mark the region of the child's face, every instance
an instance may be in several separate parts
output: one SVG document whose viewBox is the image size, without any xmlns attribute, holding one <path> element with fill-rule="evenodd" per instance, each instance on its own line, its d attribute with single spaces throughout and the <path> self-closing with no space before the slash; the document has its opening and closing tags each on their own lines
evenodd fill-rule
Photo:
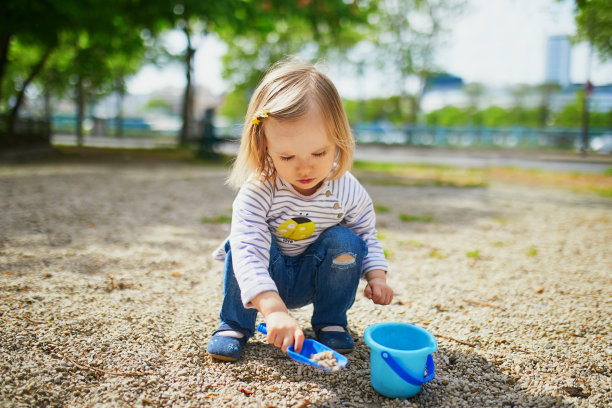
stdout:
<svg viewBox="0 0 612 408">
<path fill-rule="evenodd" d="M 272 118 L 265 119 L 265 129 L 268 152 L 272 160 L 278 175 L 285 180 L 291 183 L 294 188 L 303 195 L 310 195 L 314 193 L 322 182 L 331 172 L 336 152 L 336 147 L 327 134 L 324 118 L 318 106 L 314 104 L 304 116 L 294 120 L 282 121 Z"/>
</svg>

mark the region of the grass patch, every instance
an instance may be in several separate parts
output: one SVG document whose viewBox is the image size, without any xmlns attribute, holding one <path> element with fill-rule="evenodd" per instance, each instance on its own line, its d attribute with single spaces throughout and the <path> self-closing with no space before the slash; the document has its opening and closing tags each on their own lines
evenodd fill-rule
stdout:
<svg viewBox="0 0 612 408">
<path fill-rule="evenodd" d="M 353 166 L 355 175 L 359 178 L 361 182 L 375 185 L 390 186 L 433 187 L 445 187 L 468 188 L 486 187 L 488 183 L 486 179 L 486 172 L 481 169 L 460 168 L 449 166 L 422 164 L 413 164 L 355 161 Z"/>
<path fill-rule="evenodd" d="M 201 219 L 201 223 L 206 224 L 230 224 L 232 220 L 231 216 L 224 215 L 220 215 L 220 216 L 209 218 L 211 217 L 204 217 Z"/>
<path fill-rule="evenodd" d="M 501 241 L 497 241 L 492 244 L 493 247 L 501 248 L 506 246 L 506 244 L 505 243 Z"/>
<path fill-rule="evenodd" d="M 480 250 L 477 249 L 472 251 L 467 251 L 466 254 L 467 257 L 473 259 L 480 259 L 481 255 L 480 254 Z"/>
<path fill-rule="evenodd" d="M 388 213 L 391 211 L 390 207 L 385 206 L 383 205 L 379 205 L 375 204 L 374 207 L 375 212 L 381 214 Z"/>
<path fill-rule="evenodd" d="M 605 189 L 598 188 L 594 188 L 593 191 L 596 194 L 602 197 L 611 198 L 612 198 L 612 188 L 603 188 Z"/>
<path fill-rule="evenodd" d="M 376 236 L 377 239 L 381 240 L 385 240 L 387 237 L 387 231 L 383 230 L 378 230 Z"/>
<path fill-rule="evenodd" d="M 433 222 L 433 217 L 425 215 L 400 214 L 399 216 L 399 220 L 403 222 L 418 222 L 429 223 Z"/>
<path fill-rule="evenodd" d="M 439 259 L 443 259 L 444 257 L 441 253 L 436 250 L 434 250 L 429 253 L 429 257 Z"/>
<path fill-rule="evenodd" d="M 509 220 L 505 218 L 501 217 L 493 217 L 490 219 L 500 224 L 501 225 L 507 225 L 509 222 Z"/>
<path fill-rule="evenodd" d="M 482 188 L 496 182 L 517 184 L 535 187 L 558 188 L 584 194 L 595 194 L 603 197 L 612 198 L 612 167 L 608 168 L 601 174 L 594 174 L 574 172 L 553 172 L 540 170 L 524 169 L 513 167 L 465 168 L 449 166 L 421 164 L 355 161 L 353 172 L 362 183 L 385 186 L 430 187 Z"/>
<path fill-rule="evenodd" d="M 421 242 L 414 240 L 410 240 L 408 241 L 400 241 L 399 244 L 403 246 L 404 245 L 408 245 L 412 246 L 416 248 L 420 248 L 424 246 L 423 245 Z"/>
<path fill-rule="evenodd" d="M 550 172 L 539 170 L 534 170 L 507 167 L 503 168 L 494 168 L 490 169 L 490 180 L 500 182 L 524 185 L 533 187 L 558 188 L 584 194 L 595 194 L 604 197 L 612 198 L 612 173 L 609 168 L 601 174 L 592 174 L 572 172 Z"/>
<path fill-rule="evenodd" d="M 538 254 L 538 250 L 535 246 L 531 246 L 529 250 L 527 251 L 526 256 L 530 257 L 534 257 Z"/>
</svg>

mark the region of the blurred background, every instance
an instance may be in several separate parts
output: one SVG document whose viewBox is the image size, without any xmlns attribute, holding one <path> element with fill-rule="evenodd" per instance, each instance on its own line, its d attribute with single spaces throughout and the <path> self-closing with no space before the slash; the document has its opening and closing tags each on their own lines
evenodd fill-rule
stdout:
<svg viewBox="0 0 612 408">
<path fill-rule="evenodd" d="M 185 0 L 67 0 L 60 2 L 7 0 L 0 5 L 0 153 L 47 148 L 55 144 L 134 147 L 191 146 L 200 156 L 209 156 L 236 146 L 228 142 L 239 138 L 249 98 L 268 66 L 290 53 L 321 64 L 321 68 L 337 85 L 358 143 L 455 148 L 544 149 L 589 153 L 612 153 L 612 3 L 608 0 L 230 0 L 219 1 Z"/>
</svg>

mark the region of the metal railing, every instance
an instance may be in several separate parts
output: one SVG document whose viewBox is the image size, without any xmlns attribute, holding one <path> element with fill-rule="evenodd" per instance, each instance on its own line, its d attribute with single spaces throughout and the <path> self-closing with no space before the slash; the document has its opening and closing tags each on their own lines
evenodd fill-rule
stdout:
<svg viewBox="0 0 612 408">
<path fill-rule="evenodd" d="M 581 129 L 566 129 L 546 128 L 540 129 L 521 127 L 499 128 L 477 127 L 420 127 L 416 126 L 398 127 L 380 127 L 364 125 L 358 125 L 353 128 L 358 143 L 374 143 L 391 145 L 396 144 L 400 145 L 452 147 L 529 148 L 573 150 L 579 147 L 582 134 Z M 612 134 L 612 129 L 591 129 L 588 138 L 593 139 L 608 134 Z"/>
</svg>

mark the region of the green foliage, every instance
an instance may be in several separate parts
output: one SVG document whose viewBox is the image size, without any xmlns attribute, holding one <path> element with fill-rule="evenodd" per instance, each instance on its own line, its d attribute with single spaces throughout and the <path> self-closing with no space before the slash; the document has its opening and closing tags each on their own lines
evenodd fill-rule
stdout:
<svg viewBox="0 0 612 408">
<path fill-rule="evenodd" d="M 468 125 L 470 121 L 470 116 L 468 111 L 454 106 L 446 106 L 442 108 L 431 112 L 426 115 L 426 121 L 428 125 L 451 126 Z"/>
<path fill-rule="evenodd" d="M 403 222 L 418 222 L 429 223 L 433 222 L 433 217 L 425 215 L 400 214 L 399 216 L 399 220 Z"/>
<path fill-rule="evenodd" d="M 375 2 L 362 3 L 339 0 L 319 0 L 299 1 L 268 0 L 253 2 L 250 8 L 241 10 L 239 14 L 245 20 L 243 25 L 227 25 L 218 31 L 219 37 L 228 44 L 228 52 L 223 58 L 224 69 L 223 76 L 235 85 L 238 91 L 250 93 L 271 64 L 289 55 L 301 55 L 309 59 L 315 59 L 322 56 L 344 58 L 346 49 L 362 38 L 364 29 L 367 25 L 367 16 Z"/>
<path fill-rule="evenodd" d="M 445 257 L 437 250 L 432 250 L 429 254 L 428 256 L 432 258 L 438 259 L 442 259 Z"/>
<path fill-rule="evenodd" d="M 149 101 L 148 102 L 145 107 L 145 110 L 149 110 L 160 111 L 166 113 L 172 113 L 172 106 L 170 102 L 165 99 L 153 99 Z"/>
<path fill-rule="evenodd" d="M 476 249 L 476 250 L 466 252 L 466 256 L 469 258 L 476 259 L 480 259 L 480 250 Z"/>
<path fill-rule="evenodd" d="M 219 215 L 221 216 L 211 217 L 204 217 L 201 219 L 201 223 L 206 224 L 230 224 L 233 217 L 225 215 Z"/>
<path fill-rule="evenodd" d="M 240 122 L 244 120 L 249 101 L 249 95 L 242 88 L 235 88 L 233 91 L 226 95 L 225 99 L 220 108 L 219 113 L 222 116 L 236 122 Z"/>
<path fill-rule="evenodd" d="M 138 70 L 144 52 L 143 29 L 154 34 L 159 27 L 155 25 L 163 16 L 165 6 L 162 1 L 148 2 L 141 0 L 120 0 L 112 2 L 105 0 L 69 0 L 57 2 L 42 0 L 32 0 L 27 2 L 11 1 L 0 4 L 0 15 L 4 16 L 0 30 L 0 110 L 19 109 L 19 96 L 11 107 L 7 101 L 13 101 L 33 80 L 38 80 L 40 86 L 60 94 L 76 84 L 83 87 L 83 91 L 92 94 L 99 94 L 124 85 L 122 79 Z"/>
<path fill-rule="evenodd" d="M 585 95 L 583 90 L 579 90 L 573 102 L 567 105 L 558 113 L 553 115 L 552 125 L 555 126 L 565 128 L 577 128 L 581 126 L 584 100 Z M 590 127 L 595 128 L 612 128 L 612 110 L 608 112 L 599 112 L 589 111 L 589 119 Z"/>
<path fill-rule="evenodd" d="M 463 8 L 465 0 L 380 0 L 378 9 L 373 15 L 372 21 L 376 21 L 376 29 L 373 34 L 377 46 L 372 59 L 382 66 L 390 66 L 398 81 L 398 92 L 403 104 L 409 105 L 407 123 L 415 124 L 420 111 L 420 105 L 428 80 L 441 72 L 435 63 L 435 51 L 446 34 L 446 26 L 447 22 L 459 15 Z M 410 78 L 418 80 L 418 86 L 408 94 L 407 83 Z"/>
<path fill-rule="evenodd" d="M 426 114 L 426 123 L 430 126 L 465 126 L 469 125 L 489 127 L 504 127 L 521 126 L 535 128 L 542 127 L 542 112 L 543 106 L 528 109 L 519 107 L 505 108 L 493 106 L 472 113 L 469 108 L 461 108 L 453 106 L 446 106 Z M 565 106 L 561 111 L 554 113 L 546 113 L 549 118 L 546 125 L 561 128 L 577 128 L 581 126 L 584 92 L 578 90 L 576 98 L 573 102 Z M 590 124 L 592 128 L 612 128 L 612 110 L 608 112 L 599 112 L 589 111 Z"/>
<path fill-rule="evenodd" d="M 612 7 L 609 0 L 576 0 L 576 21 L 578 30 L 577 35 L 577 40 L 587 40 L 596 48 L 602 60 L 612 59 L 612 23 Z"/>
<path fill-rule="evenodd" d="M 389 213 L 391 210 L 388 206 L 380 205 L 375 204 L 374 207 L 375 212 L 381 214 L 385 213 Z"/>
<path fill-rule="evenodd" d="M 343 101 L 349 122 L 354 123 L 380 121 L 389 121 L 397 125 L 405 123 L 409 120 L 409 115 L 403 107 L 400 96 L 393 96 L 386 98 L 375 98 L 364 100 L 350 100 L 346 99 Z"/>
</svg>

